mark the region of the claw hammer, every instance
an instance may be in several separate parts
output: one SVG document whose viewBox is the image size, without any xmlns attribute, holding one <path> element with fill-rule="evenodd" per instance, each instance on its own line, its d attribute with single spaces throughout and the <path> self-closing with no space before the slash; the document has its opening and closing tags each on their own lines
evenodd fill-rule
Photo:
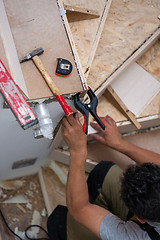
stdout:
<svg viewBox="0 0 160 240">
<path fill-rule="evenodd" d="M 72 111 L 63 97 L 60 91 L 51 77 L 47 71 L 41 60 L 38 56 L 42 54 L 44 51 L 44 49 L 42 48 L 37 48 L 29 53 L 24 57 L 20 60 L 20 63 L 27 61 L 32 59 L 38 69 L 42 75 L 49 87 L 53 94 L 57 99 L 60 104 L 66 115 L 67 116 L 74 113 Z"/>
</svg>

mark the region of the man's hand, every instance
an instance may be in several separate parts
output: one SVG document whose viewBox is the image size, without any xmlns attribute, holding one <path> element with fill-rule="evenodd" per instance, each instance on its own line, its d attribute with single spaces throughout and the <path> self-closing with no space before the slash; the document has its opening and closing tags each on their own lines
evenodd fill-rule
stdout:
<svg viewBox="0 0 160 240">
<path fill-rule="evenodd" d="M 109 116 L 107 115 L 106 117 L 102 117 L 102 119 L 104 122 L 106 126 L 105 130 L 102 130 L 100 126 L 96 123 L 91 122 L 91 126 L 97 130 L 102 134 L 102 136 L 97 134 L 92 134 L 91 137 L 100 142 L 103 144 L 115 149 L 119 149 L 122 145 L 123 144 L 123 140 L 114 120 Z"/>
<path fill-rule="evenodd" d="M 75 117 L 73 115 L 67 116 L 69 117 L 64 117 L 62 121 L 62 134 L 64 139 L 68 146 L 70 150 L 70 152 L 81 153 L 87 154 L 87 139 L 86 135 L 83 131 L 83 128 L 78 118 L 78 114 L 76 114 Z"/>
</svg>

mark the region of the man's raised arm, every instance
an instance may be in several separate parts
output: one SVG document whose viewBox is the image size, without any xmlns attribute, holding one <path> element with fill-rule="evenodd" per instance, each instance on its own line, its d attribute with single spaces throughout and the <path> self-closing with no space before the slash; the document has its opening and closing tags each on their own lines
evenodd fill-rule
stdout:
<svg viewBox="0 0 160 240">
<path fill-rule="evenodd" d="M 103 135 L 93 134 L 92 133 L 92 137 L 103 144 L 108 146 L 126 155 L 136 162 L 138 164 L 142 164 L 148 162 L 149 162 L 160 165 L 160 154 L 144 149 L 134 145 L 134 144 L 128 142 L 121 137 L 121 134 L 120 134 L 115 122 L 110 116 L 105 116 L 107 117 L 102 118 L 106 125 L 106 129 L 104 130 L 101 129 L 99 125 L 95 123 L 91 123 L 92 128 L 93 127 L 101 133 Z"/>
<path fill-rule="evenodd" d="M 78 119 L 76 115 L 75 118 L 71 115 L 72 116 L 66 117 L 62 120 L 62 131 L 63 137 L 69 147 L 70 153 L 70 162 L 68 178 L 67 187 L 67 206 L 70 213 L 75 220 L 87 228 L 96 235 L 100 238 L 100 225 L 104 217 L 110 212 L 96 205 L 89 203 L 88 191 L 85 174 L 85 165 L 87 154 L 87 140 L 86 136 Z"/>
</svg>

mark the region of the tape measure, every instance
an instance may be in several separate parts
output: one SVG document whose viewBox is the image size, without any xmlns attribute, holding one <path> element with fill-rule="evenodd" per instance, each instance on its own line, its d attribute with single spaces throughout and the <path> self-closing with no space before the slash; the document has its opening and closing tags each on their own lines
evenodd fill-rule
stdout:
<svg viewBox="0 0 160 240">
<path fill-rule="evenodd" d="M 62 58 L 58 58 L 58 60 L 56 70 L 56 75 L 63 76 L 61 77 L 65 76 L 66 77 L 70 75 L 72 71 L 73 67 L 71 62 L 67 60 Z"/>
</svg>

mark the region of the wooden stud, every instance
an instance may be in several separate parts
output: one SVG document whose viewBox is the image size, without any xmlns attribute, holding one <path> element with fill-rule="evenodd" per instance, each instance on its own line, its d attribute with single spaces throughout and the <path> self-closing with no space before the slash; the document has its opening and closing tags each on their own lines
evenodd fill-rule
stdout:
<svg viewBox="0 0 160 240">
<path fill-rule="evenodd" d="M 88 60 L 85 72 L 85 76 L 87 80 L 90 71 L 93 60 L 99 43 L 102 32 L 107 18 L 108 14 L 111 4 L 112 0 L 107 0 L 104 8 L 103 14 L 102 14 L 100 23 L 97 31 L 96 36 L 94 40 L 90 54 Z"/>
<path fill-rule="evenodd" d="M 140 129 L 141 127 L 140 123 L 138 122 L 134 114 L 131 112 L 130 111 L 123 102 L 114 90 L 110 84 L 107 88 L 107 92 L 108 90 L 109 92 L 116 101 L 127 116 L 130 121 L 138 128 L 136 129 Z M 105 96 L 105 93 L 104 94 Z"/>
<path fill-rule="evenodd" d="M 87 90 L 88 88 L 86 80 L 81 64 L 77 51 L 75 43 L 73 39 L 72 33 L 67 19 L 66 14 L 63 14 L 62 19 L 64 20 L 65 26 L 66 32 L 67 30 L 68 37 L 70 41 L 70 43 L 72 47 L 75 59 L 76 62 L 79 68 L 80 76 L 81 76 L 81 80 L 84 90 Z M 57 0 L 58 5 L 61 10 L 63 11 L 65 10 L 63 5 L 62 0 Z"/>
</svg>

